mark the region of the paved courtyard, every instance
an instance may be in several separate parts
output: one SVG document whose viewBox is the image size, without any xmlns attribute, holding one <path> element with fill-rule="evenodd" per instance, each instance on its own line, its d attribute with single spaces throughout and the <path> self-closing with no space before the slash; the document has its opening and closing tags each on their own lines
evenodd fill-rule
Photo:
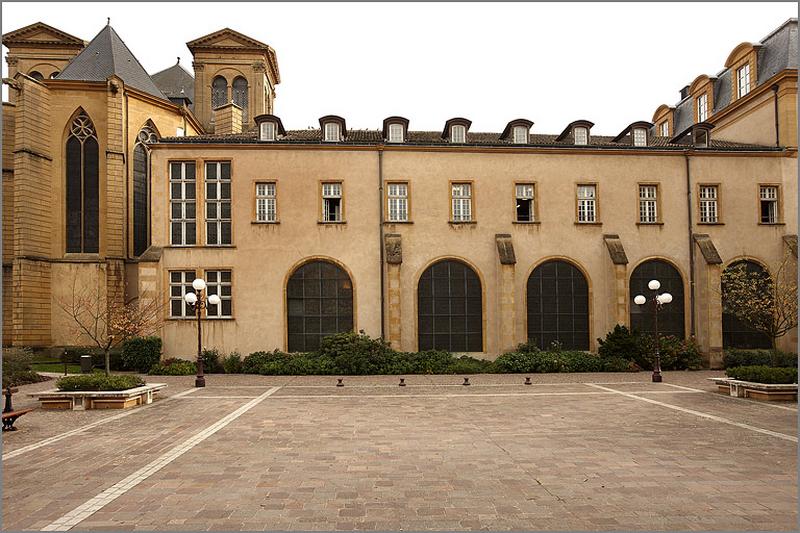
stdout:
<svg viewBox="0 0 800 533">
<path fill-rule="evenodd" d="M 643 530 L 793 530 L 797 528 L 797 405 L 758 402 L 719 395 L 705 378 L 720 372 L 666 372 L 664 384 L 650 384 L 648 373 L 535 375 L 529 387 L 521 375 L 473 375 L 467 388 L 461 376 L 406 376 L 407 387 L 398 387 L 398 377 L 348 377 L 339 388 L 334 377 L 209 376 L 206 389 L 194 389 L 192 377 L 153 377 L 169 385 L 152 405 L 124 411 L 49 412 L 38 410 L 19 419 L 17 432 L 3 434 L 3 528 L 7 530 L 427 530 Z M 52 382 L 21 387 L 14 407 L 35 404 L 22 394 L 52 387 Z"/>
</svg>

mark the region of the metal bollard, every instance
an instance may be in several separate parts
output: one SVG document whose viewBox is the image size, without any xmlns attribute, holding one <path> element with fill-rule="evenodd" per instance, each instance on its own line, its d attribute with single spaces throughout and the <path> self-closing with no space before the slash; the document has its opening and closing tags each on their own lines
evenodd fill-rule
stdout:
<svg viewBox="0 0 800 533">
<path fill-rule="evenodd" d="M 524 385 L 532 385 L 531 378 L 526 376 Z"/>
<path fill-rule="evenodd" d="M 401 387 L 405 387 L 406 386 L 404 378 L 400 378 L 399 386 Z"/>
<path fill-rule="evenodd" d="M 336 386 L 339 387 L 343 387 L 343 379 L 341 378 L 337 378 L 337 382 Z"/>
<path fill-rule="evenodd" d="M 470 384 L 469 379 L 468 377 L 464 377 L 464 383 L 463 381 L 462 385 L 467 386 L 471 385 Z"/>
</svg>

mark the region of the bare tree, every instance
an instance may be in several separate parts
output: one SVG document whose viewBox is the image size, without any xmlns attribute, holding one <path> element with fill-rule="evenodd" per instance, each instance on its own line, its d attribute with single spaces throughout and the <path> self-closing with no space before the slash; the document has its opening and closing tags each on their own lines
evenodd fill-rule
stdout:
<svg viewBox="0 0 800 533">
<path fill-rule="evenodd" d="M 766 271 L 752 270 L 743 262 L 728 268 L 722 273 L 723 303 L 724 309 L 733 314 L 741 321 L 756 331 L 764 334 L 770 338 L 773 350 L 776 346 L 776 340 L 798 326 L 798 306 L 797 279 L 793 272 L 796 260 L 787 252 L 771 277 Z"/>
<path fill-rule="evenodd" d="M 74 321 L 76 340 L 88 339 L 103 352 L 106 376 L 110 374 L 110 351 L 132 337 L 151 335 L 161 327 L 163 306 L 162 299 L 138 297 L 126 301 L 121 294 L 118 299 L 107 295 L 104 286 L 104 276 L 100 275 L 94 286 L 78 286 L 77 278 L 73 279 L 71 299 L 58 299 L 58 306 Z"/>
</svg>

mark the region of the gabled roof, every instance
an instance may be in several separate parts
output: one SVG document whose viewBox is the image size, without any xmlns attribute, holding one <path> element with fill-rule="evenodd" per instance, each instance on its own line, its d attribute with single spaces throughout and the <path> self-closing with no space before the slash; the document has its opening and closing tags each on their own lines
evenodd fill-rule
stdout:
<svg viewBox="0 0 800 533">
<path fill-rule="evenodd" d="M 196 49 L 246 50 L 255 50 L 263 52 L 268 56 L 268 66 L 273 76 L 275 84 L 280 84 L 280 74 L 276 54 L 273 48 L 266 44 L 229 28 L 223 28 L 223 29 L 185 43 L 194 55 Z"/>
<path fill-rule="evenodd" d="M 108 24 L 95 37 L 64 69 L 56 79 L 91 81 L 104 81 L 113 75 L 118 76 L 125 84 L 162 99 L 168 99 L 159 89 L 145 70 L 112 27 Z"/>
<path fill-rule="evenodd" d="M 194 102 L 194 77 L 180 65 L 180 58 L 178 58 L 178 62 L 174 65 L 166 69 L 151 75 L 151 78 L 158 88 L 169 98 L 187 98 L 190 102 Z"/>
<path fill-rule="evenodd" d="M 16 44 L 54 46 L 71 45 L 77 47 L 83 47 L 87 44 L 84 40 L 41 22 L 37 22 L 2 35 L 2 41 L 5 46 Z"/>
</svg>

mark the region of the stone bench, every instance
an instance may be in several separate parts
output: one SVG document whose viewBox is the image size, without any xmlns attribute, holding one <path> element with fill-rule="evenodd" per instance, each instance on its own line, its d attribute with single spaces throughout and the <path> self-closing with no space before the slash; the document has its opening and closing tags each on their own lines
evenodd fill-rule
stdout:
<svg viewBox="0 0 800 533">
<path fill-rule="evenodd" d="M 77 410 L 98 409 L 122 409 L 152 403 L 154 394 L 168 385 L 163 383 L 154 383 L 130 389 L 118 391 L 66 391 L 50 390 L 33 393 L 27 395 L 38 399 L 43 409 Z"/>
<path fill-rule="evenodd" d="M 708 378 L 707 379 L 717 384 L 720 392 L 728 393 L 731 396 L 764 400 L 781 401 L 797 401 L 798 384 L 768 384 L 738 380 L 726 377 Z"/>
</svg>

